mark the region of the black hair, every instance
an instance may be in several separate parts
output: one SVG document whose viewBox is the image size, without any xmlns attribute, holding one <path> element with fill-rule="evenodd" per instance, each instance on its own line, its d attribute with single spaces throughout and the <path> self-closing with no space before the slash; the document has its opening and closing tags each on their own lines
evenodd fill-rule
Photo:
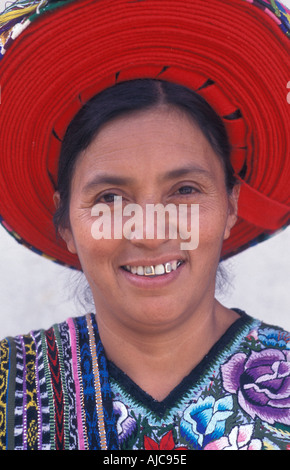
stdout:
<svg viewBox="0 0 290 470">
<path fill-rule="evenodd" d="M 183 86 L 174 83 L 150 79 L 138 79 L 117 84 L 103 91 L 95 96 L 84 105 L 71 122 L 63 139 L 59 162 L 57 188 L 60 195 L 60 204 L 54 215 L 54 222 L 56 229 L 69 226 L 69 213 L 70 191 L 71 182 L 78 155 L 87 148 L 105 123 L 117 117 L 137 111 L 150 109 L 162 104 L 168 104 L 186 112 L 198 126 L 211 145 L 213 149 L 222 161 L 225 173 L 225 181 L 227 192 L 231 192 L 236 182 L 233 169 L 230 160 L 231 148 L 226 130 L 222 120 L 204 98 L 197 93 Z"/>
</svg>

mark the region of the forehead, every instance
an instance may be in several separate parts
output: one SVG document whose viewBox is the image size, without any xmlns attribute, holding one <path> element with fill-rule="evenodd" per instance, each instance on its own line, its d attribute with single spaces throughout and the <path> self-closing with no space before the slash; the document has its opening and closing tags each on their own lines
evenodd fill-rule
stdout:
<svg viewBox="0 0 290 470">
<path fill-rule="evenodd" d="M 137 112 L 114 119 L 104 125 L 88 147 L 79 157 L 75 171 L 75 178 L 86 178 L 92 173 L 106 171 L 129 175 L 134 174 L 145 178 L 149 173 L 153 176 L 169 170 L 174 170 L 187 165 L 195 165 L 210 172 L 216 172 L 221 166 L 220 161 L 202 132 L 192 119 L 179 109 L 167 106 L 161 106 L 154 109 Z"/>
</svg>

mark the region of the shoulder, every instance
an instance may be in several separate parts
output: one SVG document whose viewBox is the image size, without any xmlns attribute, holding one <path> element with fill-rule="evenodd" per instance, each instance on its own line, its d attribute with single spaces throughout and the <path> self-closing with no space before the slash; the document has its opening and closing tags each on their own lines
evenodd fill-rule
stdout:
<svg viewBox="0 0 290 470">
<path fill-rule="evenodd" d="M 258 338 L 264 348 L 272 348 L 286 350 L 290 350 L 290 332 L 278 326 L 261 323 L 257 330 Z"/>
<path fill-rule="evenodd" d="M 205 423 L 215 427 L 215 436 L 200 436 L 201 441 L 205 450 L 285 450 L 290 448 L 290 334 L 282 328 L 272 325 L 268 325 L 241 312 L 241 317 L 230 329 L 225 339 L 222 351 L 218 351 L 218 356 L 208 374 L 209 379 L 198 400 L 190 404 L 190 418 L 198 423 L 195 430 Z M 220 428 L 215 424 L 219 421 Z M 212 418 L 216 419 L 214 426 Z"/>
<path fill-rule="evenodd" d="M 289 447 L 290 443 L 290 333 L 275 325 L 269 325 L 254 319 L 236 351 L 221 365 L 221 375 L 223 388 L 225 392 L 230 394 L 236 401 L 236 406 L 245 417 L 244 425 L 248 425 L 249 421 L 255 432 L 255 439 L 263 443 L 263 448 L 273 449 Z"/>
<path fill-rule="evenodd" d="M 284 351 L 290 351 L 290 332 L 279 326 L 268 324 L 258 320 L 253 322 L 253 325 L 247 337 L 247 340 L 250 340 L 252 345 L 254 349 L 259 348 L 257 349 L 265 350 L 272 349 Z"/>
<path fill-rule="evenodd" d="M 251 382 L 243 383 L 243 388 L 250 390 L 250 384 L 254 380 L 255 386 L 252 384 L 256 394 L 258 388 L 265 393 L 266 382 L 270 388 L 275 384 L 277 393 L 278 379 L 282 380 L 278 383 L 284 388 L 286 376 L 289 381 L 288 385 L 289 397 L 290 398 L 290 333 L 284 329 L 278 326 L 267 324 L 259 320 L 252 318 L 243 313 L 243 318 L 247 325 L 239 336 L 239 340 L 222 365 L 221 369 L 225 378 L 230 371 L 234 372 L 234 376 L 241 375 L 240 379 L 245 380 L 246 375 Z M 273 388 L 271 393 L 275 393 Z M 290 408 L 290 400 L 289 401 L 289 410 Z"/>
<path fill-rule="evenodd" d="M 77 440 L 76 436 L 70 437 L 75 430 L 74 421 L 71 425 L 72 430 L 68 436 L 67 423 L 53 423 L 52 418 L 56 412 L 63 416 L 74 399 L 73 390 L 74 369 L 73 364 L 73 346 L 78 330 L 78 322 L 81 317 L 75 319 L 71 318 L 48 329 L 34 330 L 27 334 L 3 339 L 0 343 L 0 449 L 37 449 L 40 444 L 42 449 L 54 448 L 56 439 L 53 432 L 61 442 L 57 441 L 60 448 L 64 448 L 65 442 L 69 445 L 71 438 Z"/>
<path fill-rule="evenodd" d="M 235 323 L 245 325 L 245 329 L 242 329 L 240 337 L 242 347 L 244 345 L 247 349 L 253 347 L 253 349 L 265 349 L 272 348 L 282 350 L 290 350 L 290 332 L 283 328 L 283 327 L 272 324 L 268 324 L 260 320 L 249 315 L 242 310 L 234 308 L 234 311 L 240 315 L 240 319 Z M 235 324 L 232 326 L 235 328 Z"/>
<path fill-rule="evenodd" d="M 76 329 L 79 321 L 84 317 L 78 317 L 76 318 L 69 318 L 65 321 L 53 325 L 47 329 L 43 329 L 33 330 L 26 334 L 20 335 L 13 337 L 6 337 L 0 341 L 0 357 L 1 359 L 0 374 L 22 362 L 27 367 L 33 363 L 36 359 L 38 363 L 43 354 L 53 354 L 53 351 L 59 355 L 63 354 L 63 349 L 71 344 L 71 337 Z"/>
</svg>

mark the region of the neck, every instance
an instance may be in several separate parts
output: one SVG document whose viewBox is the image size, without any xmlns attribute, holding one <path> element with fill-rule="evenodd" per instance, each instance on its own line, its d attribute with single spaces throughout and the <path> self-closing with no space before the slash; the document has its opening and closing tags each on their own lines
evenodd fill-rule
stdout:
<svg viewBox="0 0 290 470">
<path fill-rule="evenodd" d="M 108 358 L 122 370 L 141 388 L 158 401 L 163 400 L 204 357 L 227 329 L 238 317 L 236 313 L 227 309 L 214 300 L 211 308 L 197 310 L 184 324 L 158 331 L 155 327 L 153 330 L 136 329 L 132 330 L 123 325 L 113 325 L 108 321 L 104 321 L 104 315 L 97 315 L 97 319 L 100 336 Z"/>
</svg>

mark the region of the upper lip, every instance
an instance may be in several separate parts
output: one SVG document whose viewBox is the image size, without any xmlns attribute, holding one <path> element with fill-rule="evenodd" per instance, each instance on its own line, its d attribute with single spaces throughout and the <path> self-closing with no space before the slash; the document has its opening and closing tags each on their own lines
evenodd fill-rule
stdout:
<svg viewBox="0 0 290 470">
<path fill-rule="evenodd" d="M 120 266 L 155 266 L 161 264 L 165 264 L 169 262 L 176 261 L 184 261 L 184 259 L 179 255 L 170 255 L 165 257 L 153 259 L 142 259 L 126 262 Z"/>
</svg>

